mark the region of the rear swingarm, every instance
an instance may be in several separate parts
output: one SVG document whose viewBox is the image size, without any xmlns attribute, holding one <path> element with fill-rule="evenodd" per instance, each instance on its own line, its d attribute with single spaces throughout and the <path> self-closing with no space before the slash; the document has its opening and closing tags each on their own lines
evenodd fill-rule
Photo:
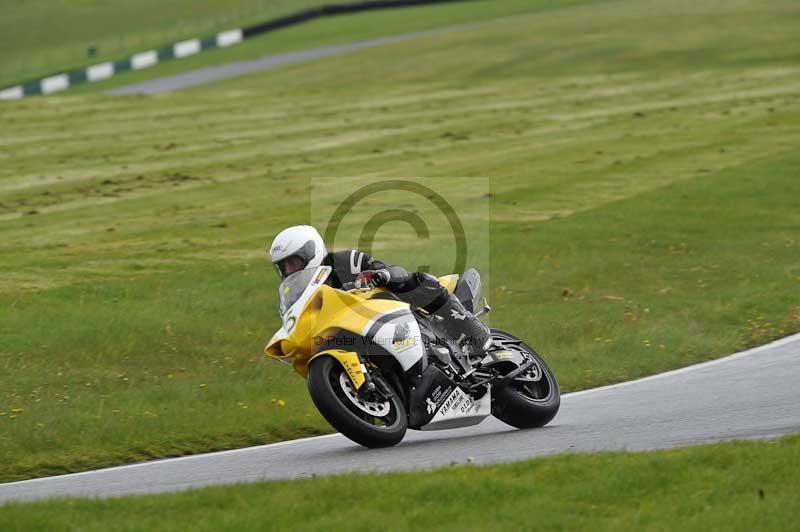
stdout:
<svg viewBox="0 0 800 532">
<path fill-rule="evenodd" d="M 459 386 L 468 391 L 472 391 L 476 389 L 487 385 L 491 385 L 498 389 L 511 383 L 516 378 L 530 369 L 537 361 L 530 359 L 516 369 L 505 375 L 495 375 L 468 385 L 463 385 Z M 478 372 L 481 368 L 477 368 Z"/>
</svg>

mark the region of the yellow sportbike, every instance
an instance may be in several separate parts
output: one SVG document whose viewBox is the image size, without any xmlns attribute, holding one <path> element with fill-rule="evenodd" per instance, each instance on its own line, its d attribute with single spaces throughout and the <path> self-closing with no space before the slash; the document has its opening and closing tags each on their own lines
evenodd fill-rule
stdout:
<svg viewBox="0 0 800 532">
<path fill-rule="evenodd" d="M 541 427 L 557 414 L 561 395 L 556 379 L 540 355 L 521 340 L 499 329 L 492 329 L 492 345 L 479 356 L 470 356 L 471 350 L 459 348 L 458 340 L 440 335 L 436 316 L 402 302 L 386 289 L 369 286 L 340 291 L 325 284 L 332 270 L 328 265 L 293 273 L 280 284 L 279 293 L 282 326 L 273 336 L 264 351 L 267 355 L 291 364 L 306 379 L 310 396 L 320 412 L 333 427 L 350 439 L 366 447 L 384 447 L 399 444 L 408 428 L 419 430 L 436 430 L 476 425 L 491 415 L 517 428 Z M 441 277 L 438 281 L 472 313 L 481 297 L 481 281 L 477 270 L 469 269 L 464 274 Z M 480 315 L 489 311 L 488 304 L 475 314 Z"/>
</svg>

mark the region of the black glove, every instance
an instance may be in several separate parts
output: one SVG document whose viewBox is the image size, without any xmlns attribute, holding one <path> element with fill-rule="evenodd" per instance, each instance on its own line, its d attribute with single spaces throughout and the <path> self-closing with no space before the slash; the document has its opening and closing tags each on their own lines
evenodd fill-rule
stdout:
<svg viewBox="0 0 800 532">
<path fill-rule="evenodd" d="M 383 269 L 381 270 L 370 270 L 362 272 L 358 275 L 354 283 L 356 288 L 367 288 L 371 286 L 378 287 L 384 287 L 389 283 L 391 276 L 388 270 Z"/>
</svg>

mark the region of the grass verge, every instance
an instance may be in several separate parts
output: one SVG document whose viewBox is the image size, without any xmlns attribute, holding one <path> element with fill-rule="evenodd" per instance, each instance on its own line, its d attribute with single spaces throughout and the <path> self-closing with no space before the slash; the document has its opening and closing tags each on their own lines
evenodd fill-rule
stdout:
<svg viewBox="0 0 800 532">
<path fill-rule="evenodd" d="M 630 527 L 639 530 L 790 530 L 796 527 L 796 515 L 800 508 L 800 484 L 793 470 L 785 466 L 800 458 L 800 437 L 794 436 L 772 441 L 735 442 L 644 453 L 602 453 L 590 455 L 564 455 L 493 466 L 459 466 L 418 473 L 363 474 L 210 488 L 182 493 L 131 497 L 108 500 L 59 500 L 5 506 L 0 514 L 0 525 L 5 530 L 182 530 L 189 526 L 194 530 L 374 530 L 377 525 L 388 530 L 418 530 L 425 527 L 440 530 L 617 530 Z"/>
<path fill-rule="evenodd" d="M 203 37 L 228 29 L 238 28 L 325 3 L 325 0 L 241 0 L 221 6 L 213 2 L 173 2 L 168 5 L 150 0 L 134 2 L 88 2 L 78 8 L 48 4 L 46 14 L 41 7 L 24 2 L 1 22 L 0 60 L 0 87 L 60 72 L 81 68 L 103 61 L 121 59 L 135 53 L 164 46 L 183 39 Z M 199 68 L 260 56 L 430 29 L 558 8 L 580 3 L 587 0 L 505 0 L 501 2 L 486 2 L 477 0 L 473 2 L 394 9 L 329 18 L 293 27 L 248 40 L 231 48 L 210 50 L 187 58 L 163 62 L 151 68 L 122 74 L 103 82 L 82 84 L 70 89 L 70 94 L 98 91 Z M 87 46 L 94 44 L 98 52 L 91 58 L 87 57 Z"/>
<path fill-rule="evenodd" d="M 178 40 L 199 37 L 277 16 L 318 4 L 317 0 L 235 0 L 221 4 L 208 0 L 194 1 L 179 0 L 167 3 L 150 0 L 138 0 L 134 2 L 86 0 L 78 4 L 62 2 L 34 3 L 22 0 L 11 0 L 4 4 L 4 15 L 0 21 L 0 87 L 26 81 L 37 77 L 86 66 L 95 62 L 120 59 L 130 54 L 169 44 Z M 87 57 L 87 49 L 92 44 L 95 48 L 95 56 Z"/>
<path fill-rule="evenodd" d="M 504 0 L 500 2 L 489 2 L 476 0 L 471 2 L 394 9 L 321 19 L 249 39 L 238 45 L 223 49 L 214 49 L 176 61 L 168 61 L 144 70 L 129 72 L 99 83 L 83 84 L 69 91 L 76 94 L 93 93 L 201 68 L 224 64 L 229 62 L 332 45 L 344 44 L 387 36 L 441 29 L 445 31 L 457 25 L 477 24 L 496 19 L 559 9 L 583 3 L 587 0 Z"/>
</svg>

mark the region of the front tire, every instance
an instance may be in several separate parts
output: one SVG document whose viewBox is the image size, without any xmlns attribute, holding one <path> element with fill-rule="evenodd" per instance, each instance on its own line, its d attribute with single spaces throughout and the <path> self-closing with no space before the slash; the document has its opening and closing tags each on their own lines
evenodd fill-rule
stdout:
<svg viewBox="0 0 800 532">
<path fill-rule="evenodd" d="M 329 356 L 322 356 L 311 362 L 307 377 L 308 390 L 315 405 L 326 420 L 338 431 L 356 443 L 369 448 L 376 448 L 394 446 L 402 440 L 407 429 L 407 415 L 403 404 L 395 391 L 389 400 L 382 403 L 365 401 L 358 395 L 344 369 L 335 359 Z"/>
<path fill-rule="evenodd" d="M 497 329 L 492 329 L 492 338 L 494 342 L 507 348 L 521 351 L 526 358 L 533 359 L 538 367 L 540 376 L 538 380 L 532 380 L 530 373 L 537 374 L 537 372 L 531 372 L 520 380 L 515 380 L 503 387 L 493 391 L 492 404 L 492 414 L 503 422 L 520 429 L 542 427 L 551 421 L 558 412 L 560 405 L 560 391 L 556 378 L 541 356 L 523 341 L 504 331 Z"/>
</svg>

